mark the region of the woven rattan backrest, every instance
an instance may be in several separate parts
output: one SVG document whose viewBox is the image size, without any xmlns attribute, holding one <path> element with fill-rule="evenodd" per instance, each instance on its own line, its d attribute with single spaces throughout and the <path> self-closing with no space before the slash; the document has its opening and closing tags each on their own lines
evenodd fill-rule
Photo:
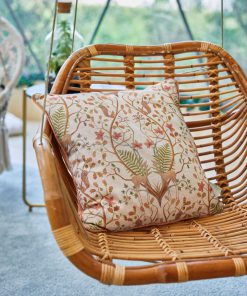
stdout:
<svg viewBox="0 0 247 296">
<path fill-rule="evenodd" d="M 133 46 L 102 44 L 86 47 L 72 54 L 60 71 L 51 93 L 58 93 L 120 90 L 125 88 L 130 89 L 142 88 L 156 83 L 166 78 L 174 78 L 178 80 L 181 104 L 181 110 L 195 140 L 202 166 L 210 180 L 221 186 L 223 199 L 227 203 L 234 200 L 238 203 L 245 203 L 247 196 L 247 95 L 246 76 L 232 57 L 225 51 L 216 45 L 204 42 L 184 42 L 180 43 L 166 44 L 162 46 Z"/>
</svg>

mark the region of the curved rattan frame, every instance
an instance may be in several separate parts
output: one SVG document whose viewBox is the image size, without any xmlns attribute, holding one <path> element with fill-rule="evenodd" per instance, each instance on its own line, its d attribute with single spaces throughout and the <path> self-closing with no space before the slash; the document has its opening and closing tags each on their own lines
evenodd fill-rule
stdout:
<svg viewBox="0 0 247 296">
<path fill-rule="evenodd" d="M 215 170 L 215 174 L 211 179 L 217 182 L 222 188 L 223 198 L 226 205 L 224 213 L 211 217 L 176 223 L 170 226 L 143 229 L 130 232 L 92 234 L 83 229 L 76 213 L 76 206 L 75 189 L 69 173 L 62 159 L 59 148 L 47 121 L 45 126 L 43 144 L 39 143 L 39 135 L 34 139 L 34 143 L 45 195 L 45 201 L 52 230 L 58 244 L 66 257 L 83 272 L 106 284 L 131 285 L 157 283 L 165 283 L 221 277 L 245 275 L 247 271 L 247 240 L 246 219 L 247 215 L 246 166 L 242 169 L 240 164 L 235 167 L 241 171 L 235 177 L 230 177 L 231 171 L 228 167 L 228 163 L 235 161 L 239 157 L 246 158 L 247 146 L 242 135 L 247 129 L 247 121 L 244 114 L 247 108 L 247 91 L 246 76 L 233 58 L 219 46 L 204 42 L 184 42 L 155 46 L 96 45 L 83 48 L 72 54 L 60 71 L 53 87 L 52 93 L 60 94 L 75 90 L 74 83 L 79 84 L 78 91 L 90 91 L 91 75 L 98 75 L 89 62 L 96 56 L 122 56 L 124 65 L 124 85 L 131 90 L 136 87 L 133 56 L 164 56 L 165 77 L 176 77 L 174 70 L 178 68 L 174 63 L 176 53 L 199 52 L 198 58 L 206 57 L 208 69 L 206 80 L 209 84 L 209 91 L 210 102 L 205 104 L 210 105 L 210 110 L 201 114 L 209 113 L 211 117 L 201 120 L 188 121 L 188 125 L 192 132 L 212 130 L 212 152 L 205 151 L 198 154 L 202 157 L 208 154 L 213 154 L 214 167 L 205 169 L 205 171 Z M 226 77 L 231 79 L 232 83 L 225 86 L 234 86 L 236 90 L 221 91 L 218 82 L 221 78 L 217 74 L 216 63 L 221 63 Z M 239 134 L 232 145 L 234 149 L 226 154 L 227 148 L 222 143 L 231 136 L 225 134 L 228 130 L 232 131 L 233 122 L 239 129 Z M 120 259 L 146 261 L 152 261 L 150 265 L 131 267 L 125 267 L 113 263 L 111 259 Z M 221 95 L 223 101 L 228 103 L 230 110 L 222 114 L 218 111 L 224 108 L 220 105 Z M 74 81 L 75 70 L 81 79 Z M 198 145 L 199 149 L 207 147 L 207 143 Z M 207 136 L 200 137 L 196 136 L 196 140 L 207 139 Z M 226 98 L 226 94 L 232 95 L 236 91 L 237 95 Z M 196 84 L 198 81 L 198 73 L 194 75 Z M 114 80 L 109 79 L 106 83 L 114 84 Z M 229 153 L 234 159 L 227 160 Z M 226 129 L 222 129 L 223 124 L 227 124 Z M 106 58 L 105 62 L 115 60 Z M 184 247 L 184 252 L 177 252 Z"/>
</svg>

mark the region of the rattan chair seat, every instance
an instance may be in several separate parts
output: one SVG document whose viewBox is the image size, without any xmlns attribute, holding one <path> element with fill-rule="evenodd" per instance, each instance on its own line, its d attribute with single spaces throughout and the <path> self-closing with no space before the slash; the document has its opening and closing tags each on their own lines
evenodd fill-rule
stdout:
<svg viewBox="0 0 247 296">
<path fill-rule="evenodd" d="M 245 275 L 247 271 L 247 91 L 246 76 L 236 62 L 226 51 L 214 44 L 203 42 L 184 42 L 155 46 L 96 45 L 86 47 L 73 53 L 61 69 L 52 90 L 52 94 L 64 94 L 74 92 L 103 91 L 112 91 L 126 88 L 131 90 L 153 84 L 169 76 L 178 80 L 182 113 L 195 141 L 202 166 L 210 181 L 218 184 L 221 188 L 225 208 L 223 213 L 208 217 L 186 221 L 158 227 L 152 227 L 126 232 L 112 233 L 108 232 L 92 233 L 85 230 L 80 222 L 77 214 L 76 193 L 71 176 L 62 158 L 59 147 L 47 121 L 45 125 L 43 143 L 40 144 L 39 135 L 34 139 L 34 143 L 44 190 L 46 206 L 52 230 L 56 240 L 65 256 L 82 271 L 106 284 L 124 285 L 175 282 L 220 277 Z M 151 262 L 150 264 L 131 266 L 115 264 L 115 259 Z"/>
</svg>

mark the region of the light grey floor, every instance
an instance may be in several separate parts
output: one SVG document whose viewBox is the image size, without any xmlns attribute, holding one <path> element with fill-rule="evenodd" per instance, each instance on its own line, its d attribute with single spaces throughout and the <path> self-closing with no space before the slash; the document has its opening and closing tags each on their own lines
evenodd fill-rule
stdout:
<svg viewBox="0 0 247 296">
<path fill-rule="evenodd" d="M 111 287 L 105 286 L 90 278 L 80 272 L 73 267 L 61 253 L 56 244 L 51 234 L 48 221 L 44 209 L 34 209 L 33 213 L 28 213 L 21 201 L 21 137 L 10 139 L 11 150 L 11 154 L 13 162 L 13 170 L 0 175 L 0 296 L 7 296 L 18 295 L 29 296 L 56 295 L 60 296 L 65 295 L 97 296 L 106 295 L 122 296 L 143 295 L 181 296 L 183 295 L 194 296 L 214 295 L 219 296 L 247 296 L 247 277 L 232 278 L 203 281 L 191 282 L 180 284 L 157 285 L 126 287 Z M 36 129 L 37 124 L 29 125 L 28 148 L 28 195 L 30 200 L 37 201 L 42 201 L 42 192 L 34 154 L 31 145 L 31 137 Z"/>
</svg>

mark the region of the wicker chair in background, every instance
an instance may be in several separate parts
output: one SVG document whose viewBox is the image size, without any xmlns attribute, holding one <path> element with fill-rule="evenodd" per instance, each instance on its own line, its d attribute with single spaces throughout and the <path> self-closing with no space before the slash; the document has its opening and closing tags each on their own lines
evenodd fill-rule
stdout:
<svg viewBox="0 0 247 296">
<path fill-rule="evenodd" d="M 10 168 L 10 163 L 8 143 L 8 132 L 5 123 L 5 117 L 7 110 L 9 100 L 13 89 L 16 85 L 23 68 L 24 64 L 24 47 L 23 43 L 22 38 L 13 26 L 8 22 L 4 18 L 0 17 L 0 80 L 2 85 L 0 91 L 0 173 L 4 170 Z"/>
<path fill-rule="evenodd" d="M 76 199 L 76 192 L 70 175 L 63 161 L 60 151 L 48 122 L 46 121 L 42 145 L 37 134 L 34 144 L 43 185 L 47 210 L 52 230 L 56 240 L 65 256 L 82 271 L 106 284 L 129 285 L 178 282 L 221 277 L 246 275 L 247 271 L 247 118 L 247 93 L 246 76 L 236 62 L 225 50 L 214 44 L 203 42 L 183 42 L 156 46 L 94 45 L 83 48 L 72 54 L 60 71 L 52 90 L 52 94 L 64 94 L 71 92 L 106 91 L 107 85 L 111 91 L 120 85 L 130 89 L 156 83 L 162 79 L 171 77 L 177 79 L 179 86 L 182 112 L 196 143 L 201 163 L 209 179 L 221 187 L 225 208 L 224 212 L 210 217 L 185 221 L 174 224 L 116 233 L 92 233 L 84 230 L 77 216 Z M 145 265 L 123 266 L 112 262 L 116 259 L 146 261 Z"/>
</svg>

